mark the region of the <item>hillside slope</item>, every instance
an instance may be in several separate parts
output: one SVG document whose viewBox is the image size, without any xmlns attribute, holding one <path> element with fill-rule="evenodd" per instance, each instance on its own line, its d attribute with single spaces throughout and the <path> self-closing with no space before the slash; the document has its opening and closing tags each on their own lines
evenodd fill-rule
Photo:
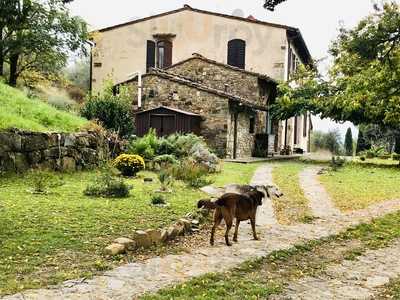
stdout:
<svg viewBox="0 0 400 300">
<path fill-rule="evenodd" d="M 16 128 L 44 132 L 52 131 L 69 132 L 77 131 L 82 126 L 84 125 L 89 121 L 69 113 L 61 111 L 37 99 L 30 99 L 21 91 L 6 85 L 0 82 L 0 130 L 13 127 Z"/>
</svg>

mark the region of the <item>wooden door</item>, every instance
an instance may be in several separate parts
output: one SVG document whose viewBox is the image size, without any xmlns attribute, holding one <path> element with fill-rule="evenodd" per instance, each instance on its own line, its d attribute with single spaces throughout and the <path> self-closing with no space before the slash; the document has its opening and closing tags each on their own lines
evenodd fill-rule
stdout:
<svg viewBox="0 0 400 300">
<path fill-rule="evenodd" d="M 175 116 L 173 115 L 158 115 L 154 114 L 150 116 L 150 128 L 151 128 L 155 129 L 158 136 L 167 136 L 176 133 L 177 129 L 176 128 Z"/>
</svg>

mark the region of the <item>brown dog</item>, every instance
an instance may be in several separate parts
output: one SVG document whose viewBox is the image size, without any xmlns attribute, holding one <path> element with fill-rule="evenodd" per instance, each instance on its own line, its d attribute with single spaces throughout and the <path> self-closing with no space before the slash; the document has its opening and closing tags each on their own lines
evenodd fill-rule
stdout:
<svg viewBox="0 0 400 300">
<path fill-rule="evenodd" d="M 229 241 L 229 232 L 232 226 L 234 218 L 236 221 L 236 226 L 233 240 L 237 243 L 239 225 L 241 221 L 245 221 L 250 219 L 253 233 L 254 240 L 258 240 L 256 232 L 256 215 L 258 206 L 261 206 L 264 195 L 262 192 L 256 190 L 252 190 L 244 194 L 239 194 L 229 193 L 224 195 L 214 202 L 207 200 L 200 200 L 198 203 L 198 208 L 202 208 L 215 209 L 214 216 L 214 224 L 211 233 L 210 244 L 214 246 L 214 237 L 216 229 L 224 218 L 226 224 L 225 241 L 228 247 L 232 245 Z"/>
</svg>

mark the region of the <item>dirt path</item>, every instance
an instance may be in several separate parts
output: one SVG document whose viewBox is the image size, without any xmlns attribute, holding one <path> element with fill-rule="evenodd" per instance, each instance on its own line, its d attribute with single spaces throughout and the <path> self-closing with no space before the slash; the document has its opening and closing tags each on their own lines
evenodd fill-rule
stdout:
<svg viewBox="0 0 400 300">
<path fill-rule="evenodd" d="M 317 178 L 318 172 L 322 169 L 319 167 L 310 167 L 303 170 L 299 175 L 300 179 L 300 184 L 303 190 L 305 195 L 309 200 L 310 204 L 309 204 L 315 218 L 316 217 L 326 219 L 340 216 L 341 215 L 340 211 L 336 208 L 331 200 L 329 195 L 319 182 Z"/>
<path fill-rule="evenodd" d="M 27 291 L 23 293 L 3 298 L 8 300 L 25 299 L 33 299 L 98 300 L 111 299 L 115 300 L 132 299 L 146 292 L 154 292 L 169 285 L 181 282 L 197 276 L 212 272 L 220 272 L 230 269 L 247 260 L 265 256 L 276 250 L 287 249 L 306 240 L 318 239 L 341 232 L 350 226 L 367 221 L 372 217 L 377 217 L 400 209 L 400 201 L 390 201 L 362 211 L 333 218 L 321 219 L 312 224 L 302 224 L 294 226 L 288 226 L 272 225 L 268 223 L 272 221 L 271 209 L 266 201 L 260 212 L 261 224 L 257 229 L 262 241 L 252 241 L 248 224 L 243 224 L 240 231 L 239 242 L 232 247 L 226 247 L 221 236 L 217 237 L 217 243 L 215 247 L 206 247 L 202 249 L 194 249 L 189 253 L 178 255 L 171 255 L 161 258 L 153 258 L 140 263 L 133 263 L 120 267 L 87 281 L 68 282 L 56 288 Z M 252 182 L 258 184 L 269 180 L 271 168 L 267 164 L 257 170 Z M 326 197 L 323 201 L 327 201 Z"/>
<path fill-rule="evenodd" d="M 389 247 L 367 252 L 353 261 L 346 260 L 339 264 L 331 265 L 325 270 L 323 275 L 316 277 L 306 277 L 296 282 L 290 284 L 285 292 L 281 295 L 273 297 L 273 299 L 292 299 L 313 300 L 322 299 L 326 300 L 331 299 L 370 299 L 377 293 L 379 293 L 379 288 L 389 283 L 391 278 L 395 278 L 400 275 L 400 261 L 397 256 L 400 252 L 400 241 L 397 241 Z"/>
</svg>

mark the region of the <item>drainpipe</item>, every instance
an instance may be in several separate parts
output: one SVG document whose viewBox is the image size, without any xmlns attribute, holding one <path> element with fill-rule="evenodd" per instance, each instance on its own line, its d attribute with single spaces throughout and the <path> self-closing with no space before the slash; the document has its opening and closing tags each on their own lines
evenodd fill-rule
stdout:
<svg viewBox="0 0 400 300">
<path fill-rule="evenodd" d="M 288 120 L 285 120 L 285 138 L 284 145 L 286 149 L 287 146 L 287 142 L 288 128 Z"/>
<path fill-rule="evenodd" d="M 237 157 L 237 141 L 238 125 L 238 114 L 236 111 L 234 114 L 234 143 L 233 148 L 234 146 L 233 153 L 233 159 L 236 159 Z"/>
<path fill-rule="evenodd" d="M 93 48 L 95 45 L 95 43 L 91 41 L 87 40 L 88 41 L 84 41 L 90 46 L 90 63 L 89 86 L 89 91 L 90 95 L 92 94 L 93 78 Z"/>
<path fill-rule="evenodd" d="M 138 106 L 138 110 L 140 110 L 142 106 L 142 75 L 141 71 L 137 71 L 134 73 L 130 74 L 129 79 L 132 79 L 137 76 L 138 78 L 138 96 L 137 100 Z"/>
</svg>

